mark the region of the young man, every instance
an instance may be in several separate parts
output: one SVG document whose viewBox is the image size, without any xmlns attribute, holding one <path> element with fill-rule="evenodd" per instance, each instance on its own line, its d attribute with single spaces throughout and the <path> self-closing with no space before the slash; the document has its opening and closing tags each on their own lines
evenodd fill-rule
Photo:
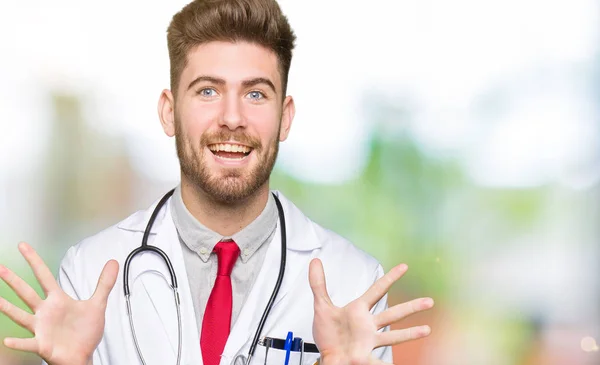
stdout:
<svg viewBox="0 0 600 365">
<path fill-rule="evenodd" d="M 415 312 L 431 308 L 434 301 L 425 297 L 387 309 L 386 294 L 390 287 L 408 268 L 399 264 L 385 275 L 379 263 L 338 235 L 312 222 L 279 192 L 269 190 L 269 177 L 277 156 L 279 142 L 287 139 L 295 112 L 293 97 L 285 95 L 295 36 L 275 0 L 195 0 L 174 16 L 168 30 L 168 45 L 171 64 L 171 89 L 162 91 L 157 109 L 164 133 L 175 138 L 181 167 L 181 182 L 162 208 L 158 203 L 71 247 L 62 261 L 57 281 L 33 248 L 24 243 L 19 246 L 47 296 L 44 300 L 8 269 L 0 266 L 0 276 L 34 312 L 30 314 L 0 298 L 0 311 L 35 335 L 30 339 L 4 339 L 6 347 L 37 353 L 49 364 L 138 364 L 142 355 L 147 364 L 178 364 L 181 334 L 181 364 L 244 364 L 253 345 L 254 336 L 277 280 L 284 252 L 285 272 L 259 337 L 286 338 L 288 331 L 317 347 L 319 352 L 303 354 L 303 363 L 312 364 L 319 358 L 323 365 L 391 363 L 391 345 L 429 335 L 429 326 L 390 331 L 389 325 Z M 169 289 L 171 273 L 157 253 L 140 253 L 125 271 L 124 265 L 130 252 L 138 248 L 147 229 L 149 244 L 158 247 L 170 258 L 179 286 L 181 321 L 177 322 L 175 300 Z M 252 364 L 283 363 L 286 352 L 275 348 L 267 352 L 263 342 L 254 350 Z M 114 285 L 117 279 L 131 286 L 131 323 L 125 293 Z M 146 228 L 155 208 L 157 213 L 152 227 Z M 288 244 L 282 253 L 283 240 Z"/>
</svg>

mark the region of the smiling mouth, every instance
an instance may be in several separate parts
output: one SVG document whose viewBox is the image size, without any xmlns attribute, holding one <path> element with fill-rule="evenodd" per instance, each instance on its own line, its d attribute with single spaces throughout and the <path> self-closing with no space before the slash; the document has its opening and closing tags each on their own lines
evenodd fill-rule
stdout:
<svg viewBox="0 0 600 365">
<path fill-rule="evenodd" d="M 253 150 L 253 148 L 246 146 L 237 144 L 223 143 L 216 144 L 212 144 L 208 145 L 208 149 L 216 156 L 223 159 L 230 160 L 241 160 L 247 157 Z"/>
</svg>

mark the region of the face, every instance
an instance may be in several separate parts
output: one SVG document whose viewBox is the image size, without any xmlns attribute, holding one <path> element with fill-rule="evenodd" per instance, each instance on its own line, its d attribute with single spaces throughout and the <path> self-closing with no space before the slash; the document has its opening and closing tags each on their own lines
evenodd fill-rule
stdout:
<svg viewBox="0 0 600 365">
<path fill-rule="evenodd" d="M 283 98 L 277 55 L 262 46 L 247 43 L 212 42 L 198 46 L 188 54 L 188 64 L 182 72 L 176 98 L 167 90 L 163 91 L 159 103 L 159 115 L 166 134 L 176 138 L 177 151 L 181 167 L 182 179 L 196 186 L 212 199 L 221 203 L 234 203 L 245 199 L 262 190 L 268 191 L 268 181 L 277 156 L 279 143 L 287 138 L 294 113 L 292 97 Z"/>
</svg>

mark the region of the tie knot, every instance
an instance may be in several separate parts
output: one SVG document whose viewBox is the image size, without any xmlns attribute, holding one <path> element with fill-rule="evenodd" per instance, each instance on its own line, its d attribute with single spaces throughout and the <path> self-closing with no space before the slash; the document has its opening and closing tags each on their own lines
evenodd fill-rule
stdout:
<svg viewBox="0 0 600 365">
<path fill-rule="evenodd" d="M 233 241 L 220 241 L 215 245 L 214 250 L 217 256 L 218 260 L 218 265 L 217 276 L 230 276 L 234 265 L 239 255 L 240 250 L 237 244 Z"/>
</svg>

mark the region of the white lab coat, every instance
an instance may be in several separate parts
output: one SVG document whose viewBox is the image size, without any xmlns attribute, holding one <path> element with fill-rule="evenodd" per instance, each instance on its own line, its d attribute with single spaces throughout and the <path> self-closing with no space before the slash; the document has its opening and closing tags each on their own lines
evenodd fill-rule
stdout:
<svg viewBox="0 0 600 365">
<path fill-rule="evenodd" d="M 355 299 L 367 290 L 375 280 L 383 275 L 382 267 L 376 260 L 340 236 L 318 225 L 305 216 L 296 206 L 279 192 L 275 191 L 281 201 L 285 214 L 287 234 L 287 263 L 282 286 L 261 335 L 285 339 L 288 331 L 308 342 L 312 342 L 313 298 L 308 279 L 309 260 L 318 256 L 323 262 L 327 287 L 334 304 L 342 306 Z M 146 210 L 138 211 L 119 223 L 77 244 L 69 249 L 60 265 L 58 279 L 61 286 L 68 294 L 77 299 L 87 299 L 93 294 L 102 268 L 109 259 L 116 259 L 120 265 L 117 282 L 108 299 L 104 335 L 93 356 L 94 365 L 128 365 L 141 364 L 135 349 L 126 310 L 123 288 L 123 265 L 128 254 L 139 246 L 149 218 L 158 201 Z M 167 268 L 154 253 L 142 253 L 132 261 L 129 278 L 135 328 L 143 355 L 148 365 L 167 365 L 176 363 L 178 332 L 174 300 L 168 285 L 170 279 Z M 261 269 L 226 343 L 220 365 L 241 364 L 247 355 L 253 336 L 278 276 L 281 247 L 279 224 L 268 249 Z M 162 249 L 170 257 L 178 280 L 183 328 L 182 365 L 202 365 L 199 338 L 188 279 L 179 241 L 168 203 L 161 210 L 151 231 L 149 243 Z M 268 364 L 283 364 L 284 351 L 270 349 L 268 353 Z M 392 347 L 375 349 L 374 355 L 386 362 L 392 363 Z M 265 348 L 258 345 L 251 364 L 264 364 Z M 373 308 L 373 312 L 380 312 L 387 307 L 387 295 Z M 319 354 L 305 354 L 303 364 L 314 364 Z M 289 364 L 297 365 L 299 359 L 294 353 Z"/>
</svg>

